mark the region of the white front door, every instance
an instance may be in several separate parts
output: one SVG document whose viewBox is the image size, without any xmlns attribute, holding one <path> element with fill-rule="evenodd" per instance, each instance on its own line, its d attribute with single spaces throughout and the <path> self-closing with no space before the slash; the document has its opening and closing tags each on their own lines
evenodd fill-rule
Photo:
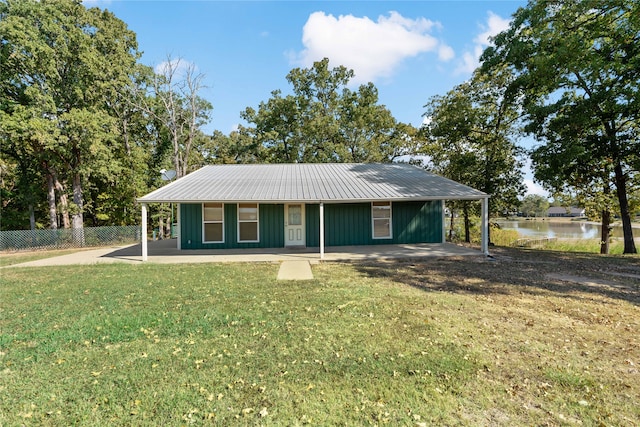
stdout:
<svg viewBox="0 0 640 427">
<path fill-rule="evenodd" d="M 305 246 L 305 204 L 285 204 L 285 246 Z"/>
</svg>

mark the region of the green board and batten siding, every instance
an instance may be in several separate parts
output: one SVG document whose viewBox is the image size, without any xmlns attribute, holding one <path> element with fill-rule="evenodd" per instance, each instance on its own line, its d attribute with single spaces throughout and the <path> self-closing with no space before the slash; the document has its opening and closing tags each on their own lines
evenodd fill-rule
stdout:
<svg viewBox="0 0 640 427">
<path fill-rule="evenodd" d="M 325 246 L 393 244 L 418 243 L 442 243 L 442 205 L 440 201 L 429 201 L 425 202 L 392 202 L 392 222 L 393 230 L 391 239 L 372 239 L 371 203 L 324 204 L 325 226 Z M 224 213 L 225 243 L 202 243 L 202 204 L 181 204 L 180 218 L 181 228 L 181 249 L 277 248 L 284 247 L 284 204 L 259 204 L 259 225 L 260 243 L 237 243 L 237 204 L 225 204 Z M 319 204 L 306 204 L 306 247 L 319 247 Z"/>
<path fill-rule="evenodd" d="M 325 204 L 324 208 L 325 224 L 325 246 L 393 244 L 424 243 L 442 243 L 442 210 L 440 201 L 429 201 L 425 202 L 392 202 L 392 222 L 393 230 L 391 239 L 372 239 L 371 203 L 343 204 Z M 306 205 L 307 247 L 319 247 L 319 205 Z"/>
<path fill-rule="evenodd" d="M 224 204 L 224 243 L 203 243 L 202 229 L 203 225 L 202 216 L 202 204 L 180 204 L 181 249 L 219 249 L 284 247 L 284 234 L 283 230 L 284 218 L 284 206 L 275 204 L 259 204 L 259 242 L 243 243 L 238 243 L 237 218 L 237 204 Z"/>
</svg>

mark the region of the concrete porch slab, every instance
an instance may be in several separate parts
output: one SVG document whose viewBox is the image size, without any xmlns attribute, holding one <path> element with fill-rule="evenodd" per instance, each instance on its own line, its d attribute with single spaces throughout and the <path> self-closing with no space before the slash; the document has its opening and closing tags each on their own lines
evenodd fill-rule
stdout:
<svg viewBox="0 0 640 427">
<path fill-rule="evenodd" d="M 283 261 L 280 266 L 280 268 L 277 276 L 277 280 L 310 280 L 314 279 L 311 268 L 309 261 Z"/>
<path fill-rule="evenodd" d="M 267 262 L 304 261 L 310 263 L 320 263 L 319 248 L 291 248 L 208 250 L 177 250 L 175 240 L 148 241 L 148 263 L 195 263 L 228 262 Z M 416 259 L 434 257 L 465 256 L 484 256 L 479 250 L 447 243 L 438 244 L 416 244 L 326 247 L 324 261 L 376 261 L 402 259 Z M 120 262 L 138 264 L 142 263 L 141 243 L 134 245 L 84 250 L 71 254 L 7 266 L 2 268 L 111 263 Z"/>
</svg>

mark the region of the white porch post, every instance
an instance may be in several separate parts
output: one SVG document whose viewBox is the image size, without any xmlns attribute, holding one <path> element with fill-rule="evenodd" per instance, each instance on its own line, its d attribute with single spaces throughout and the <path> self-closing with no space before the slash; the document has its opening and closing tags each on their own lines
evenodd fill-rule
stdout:
<svg viewBox="0 0 640 427">
<path fill-rule="evenodd" d="M 482 198 L 481 211 L 481 250 L 485 255 L 489 255 L 489 218 L 488 197 Z"/>
<path fill-rule="evenodd" d="M 144 202 L 141 205 L 142 218 L 142 222 L 141 226 L 142 230 L 141 236 L 142 258 L 142 262 L 147 261 L 148 256 L 147 245 L 147 206 Z"/>
<path fill-rule="evenodd" d="M 177 246 L 177 250 L 181 250 L 181 236 L 180 227 L 181 229 L 180 214 L 181 204 L 177 202 L 176 221 L 176 226 Z"/>
<path fill-rule="evenodd" d="M 320 234 L 319 238 L 320 242 L 320 260 L 324 259 L 324 249 L 325 251 L 324 244 L 325 244 L 324 239 L 324 206 L 323 202 L 320 202 L 319 209 L 320 225 L 319 223 Z"/>
</svg>

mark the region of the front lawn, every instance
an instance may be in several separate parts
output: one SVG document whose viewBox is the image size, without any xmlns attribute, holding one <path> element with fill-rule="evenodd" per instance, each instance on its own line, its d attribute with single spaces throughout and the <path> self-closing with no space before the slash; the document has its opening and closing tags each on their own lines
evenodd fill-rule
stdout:
<svg viewBox="0 0 640 427">
<path fill-rule="evenodd" d="M 544 277 L 544 270 L 566 270 L 572 261 L 593 265 L 603 258 L 563 254 L 561 259 L 528 263 L 513 257 L 534 252 L 510 251 L 496 261 L 433 259 L 420 263 L 346 264 L 328 263 L 312 267 L 316 280 L 305 282 L 277 282 L 277 264 L 107 265 L 47 268 L 13 268 L 0 270 L 0 425 L 419 425 L 637 425 L 640 414 L 639 279 L 612 275 L 612 283 L 632 283 L 632 288 L 570 286 Z M 622 271 L 635 271 L 638 257 L 615 259 Z"/>
</svg>

